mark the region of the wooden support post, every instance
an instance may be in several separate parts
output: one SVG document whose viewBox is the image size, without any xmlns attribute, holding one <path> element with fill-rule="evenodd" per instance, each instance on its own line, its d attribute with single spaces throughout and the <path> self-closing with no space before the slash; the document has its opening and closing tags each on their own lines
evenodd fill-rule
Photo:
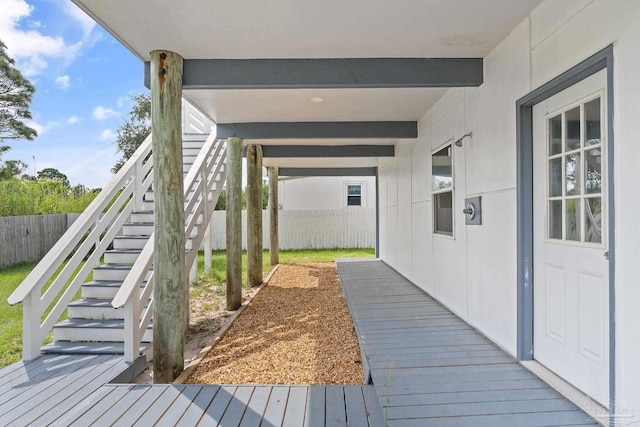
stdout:
<svg viewBox="0 0 640 427">
<path fill-rule="evenodd" d="M 175 53 L 163 50 L 151 51 L 152 140 L 155 207 L 154 244 L 154 300 L 153 327 L 154 383 L 171 383 L 184 369 L 184 344 L 185 336 L 184 321 L 186 308 L 185 289 L 187 282 L 185 267 L 185 233 L 181 113 L 183 58 Z"/>
<path fill-rule="evenodd" d="M 242 298 L 242 179 L 242 138 L 231 137 L 227 141 L 227 174 L 226 193 L 227 197 L 226 204 L 226 244 L 227 272 L 226 276 L 227 310 L 235 310 L 240 307 Z"/>
<path fill-rule="evenodd" d="M 257 286 L 261 284 L 263 280 L 263 266 L 262 215 L 262 149 L 261 145 L 249 145 L 247 148 L 247 220 L 247 275 L 248 281 L 251 286 Z"/>
<path fill-rule="evenodd" d="M 278 230 L 278 215 L 279 211 L 278 200 L 278 175 L 279 171 L 277 166 L 269 167 L 269 188 L 270 232 L 270 262 L 272 266 L 279 264 L 279 253 Z"/>
</svg>

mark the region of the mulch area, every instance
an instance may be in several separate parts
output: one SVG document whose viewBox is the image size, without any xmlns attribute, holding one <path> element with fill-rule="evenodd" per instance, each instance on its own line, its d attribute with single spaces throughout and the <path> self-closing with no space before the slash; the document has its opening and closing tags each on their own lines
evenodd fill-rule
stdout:
<svg viewBox="0 0 640 427">
<path fill-rule="evenodd" d="M 281 264 L 267 285 L 263 288 L 234 322 L 223 337 L 201 361 L 185 382 L 192 384 L 210 383 L 215 384 L 362 384 L 364 380 L 359 348 L 350 314 L 342 295 L 335 263 Z"/>
</svg>

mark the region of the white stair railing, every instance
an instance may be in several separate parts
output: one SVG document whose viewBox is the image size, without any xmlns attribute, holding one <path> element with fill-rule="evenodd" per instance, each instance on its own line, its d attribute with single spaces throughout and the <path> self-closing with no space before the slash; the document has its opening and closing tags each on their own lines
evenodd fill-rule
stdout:
<svg viewBox="0 0 640 427">
<path fill-rule="evenodd" d="M 42 343 L 48 335 L 94 267 L 100 263 L 100 259 L 133 211 L 141 208 L 144 194 L 152 184 L 151 136 L 149 136 L 107 185 L 53 247 L 35 267 L 8 299 L 8 303 L 14 305 L 23 302 L 23 360 L 31 360 L 39 356 Z M 50 310 L 43 322 L 41 318 Z"/>
<path fill-rule="evenodd" d="M 209 222 L 226 178 L 225 164 L 226 160 L 226 141 L 216 139 L 214 130 L 207 139 L 184 180 L 185 210 L 185 229 L 186 245 L 185 268 L 187 272 L 195 260 Z M 143 335 L 151 322 L 153 311 L 153 271 L 148 274 L 153 264 L 154 237 L 152 234 L 111 303 L 114 308 L 124 308 L 124 326 L 125 332 L 124 353 L 125 361 L 132 362 L 138 358 Z"/>
</svg>

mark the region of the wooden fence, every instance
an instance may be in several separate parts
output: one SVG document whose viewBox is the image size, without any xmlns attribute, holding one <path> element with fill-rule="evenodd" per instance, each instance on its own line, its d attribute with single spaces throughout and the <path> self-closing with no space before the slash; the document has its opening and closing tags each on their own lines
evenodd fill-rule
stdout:
<svg viewBox="0 0 640 427">
<path fill-rule="evenodd" d="M 314 211 L 279 211 L 279 245 L 281 249 L 320 249 L 343 248 L 375 248 L 375 208 L 345 208 L 345 209 Z M 47 215 L 9 217 L 0 217 L 0 269 L 25 261 L 39 261 L 77 218 L 80 214 L 53 214 Z M 214 229 L 211 248 L 219 250 L 226 248 L 226 224 L 225 211 L 215 211 L 212 222 Z M 263 213 L 263 248 L 269 249 L 269 215 L 266 209 Z M 243 212 L 243 249 L 246 249 L 246 211 Z"/>
<path fill-rule="evenodd" d="M 279 211 L 279 249 L 320 249 L 343 248 L 375 248 L 375 208 L 345 208 L 344 209 L 309 211 L 283 210 Z M 214 229 L 212 244 L 212 249 L 224 249 L 226 244 L 225 211 L 215 211 L 212 222 Z M 269 249 L 269 213 L 265 210 L 263 214 L 263 249 Z M 243 233 L 242 239 L 243 249 L 246 249 L 246 211 L 242 211 Z"/>
<path fill-rule="evenodd" d="M 25 261 L 39 261 L 51 248 L 80 214 L 52 214 L 50 215 L 16 216 L 12 217 L 0 217 L 0 269 Z"/>
</svg>

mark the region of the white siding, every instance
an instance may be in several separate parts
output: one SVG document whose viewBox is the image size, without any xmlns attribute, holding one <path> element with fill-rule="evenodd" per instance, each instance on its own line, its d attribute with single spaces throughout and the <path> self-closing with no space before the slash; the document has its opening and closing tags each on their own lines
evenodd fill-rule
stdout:
<svg viewBox="0 0 640 427">
<path fill-rule="evenodd" d="M 637 260 L 640 249 L 640 221 L 636 220 L 640 205 L 637 188 L 640 144 L 635 143 L 640 132 L 640 54 L 640 0 L 549 0 L 544 2 L 516 27 L 508 37 L 485 58 L 484 84 L 480 88 L 451 89 L 419 122 L 419 139 L 405 150 L 401 140 L 395 162 L 387 160 L 381 164 L 381 182 L 386 182 L 386 202 L 381 217 L 386 216 L 381 232 L 381 257 L 512 353 L 516 352 L 516 136 L 515 104 L 518 99 L 610 44 L 614 44 L 615 149 L 616 217 L 616 391 L 617 403 L 620 408 L 640 413 L 640 372 L 637 368 L 637 356 L 640 352 L 640 337 L 638 333 L 640 298 L 640 264 Z M 465 139 L 462 147 L 454 147 L 455 201 L 455 239 L 432 235 L 429 152 L 443 143 L 473 131 L 473 139 Z M 483 199 L 483 226 L 467 226 L 461 212 L 463 198 L 480 194 Z M 411 239 L 405 239 L 407 219 L 411 222 Z M 407 163 L 411 171 L 411 178 L 406 177 Z M 409 204 L 406 191 L 409 186 L 411 191 Z"/>
<path fill-rule="evenodd" d="M 376 192 L 375 177 L 371 176 L 362 177 L 309 177 L 292 179 L 279 182 L 279 202 L 284 210 L 309 210 L 340 209 L 346 207 L 346 183 L 362 184 L 362 207 L 375 208 L 375 198 Z M 350 209 L 357 209 L 357 207 L 350 207 Z"/>
</svg>

